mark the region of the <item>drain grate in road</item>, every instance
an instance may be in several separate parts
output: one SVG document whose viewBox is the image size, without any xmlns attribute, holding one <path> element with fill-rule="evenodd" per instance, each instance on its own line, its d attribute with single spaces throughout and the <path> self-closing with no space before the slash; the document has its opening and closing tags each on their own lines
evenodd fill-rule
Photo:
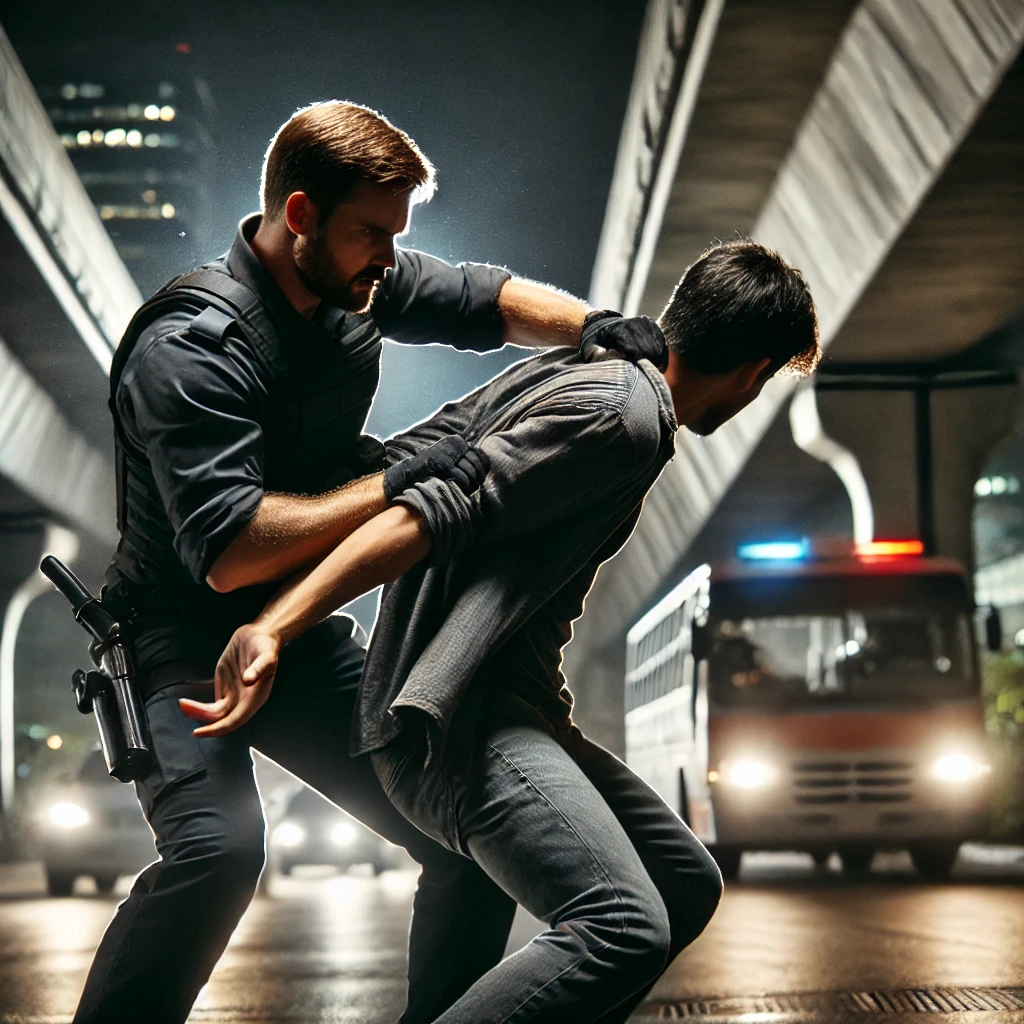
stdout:
<svg viewBox="0 0 1024 1024">
<path fill-rule="evenodd" d="M 858 992 L 789 994 L 692 1000 L 650 1007 L 660 1021 L 681 1020 L 705 1017 L 729 1017 L 747 1014 L 874 1014 L 943 1013 L 999 1011 L 1024 1009 L 1024 988 L 920 988 L 896 990 L 867 990 Z"/>
</svg>

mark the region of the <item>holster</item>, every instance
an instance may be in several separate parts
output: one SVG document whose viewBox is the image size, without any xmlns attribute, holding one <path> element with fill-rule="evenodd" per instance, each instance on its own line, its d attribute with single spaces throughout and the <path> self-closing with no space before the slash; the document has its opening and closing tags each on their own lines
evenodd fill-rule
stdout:
<svg viewBox="0 0 1024 1024">
<path fill-rule="evenodd" d="M 43 559 L 40 569 L 71 603 L 76 619 L 93 638 L 89 651 L 96 670 L 87 672 L 79 670 L 73 674 L 72 685 L 79 712 L 95 714 L 102 748 L 109 774 L 120 782 L 131 782 L 144 778 L 152 769 L 152 751 L 145 709 L 135 681 L 125 624 L 116 620 L 65 565 L 50 555 Z"/>
</svg>

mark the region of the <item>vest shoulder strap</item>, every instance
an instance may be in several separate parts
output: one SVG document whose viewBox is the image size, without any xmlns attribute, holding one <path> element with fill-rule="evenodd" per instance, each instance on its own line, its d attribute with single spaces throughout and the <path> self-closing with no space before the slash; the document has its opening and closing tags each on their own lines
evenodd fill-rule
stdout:
<svg viewBox="0 0 1024 1024">
<path fill-rule="evenodd" d="M 145 329 L 165 314 L 196 310 L 190 329 L 208 340 L 220 342 L 233 322 L 237 323 L 240 330 L 272 370 L 279 369 L 281 361 L 279 339 L 260 299 L 249 287 L 213 265 L 207 265 L 173 279 L 142 305 L 132 318 L 113 357 L 110 374 L 110 397 L 113 402 L 124 367 Z"/>
</svg>

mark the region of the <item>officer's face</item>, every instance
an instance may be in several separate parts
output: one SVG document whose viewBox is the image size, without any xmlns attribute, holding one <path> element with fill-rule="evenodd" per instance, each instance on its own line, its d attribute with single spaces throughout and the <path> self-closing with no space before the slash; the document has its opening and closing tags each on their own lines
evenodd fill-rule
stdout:
<svg viewBox="0 0 1024 1024">
<path fill-rule="evenodd" d="M 412 190 L 397 192 L 386 185 L 363 181 L 334 210 L 324 225 L 318 225 L 318 216 L 311 218 L 306 233 L 296 235 L 294 250 L 295 266 L 306 288 L 327 303 L 354 312 L 364 312 L 371 303 L 377 286 L 395 262 L 395 238 L 407 231 L 412 201 Z"/>
</svg>

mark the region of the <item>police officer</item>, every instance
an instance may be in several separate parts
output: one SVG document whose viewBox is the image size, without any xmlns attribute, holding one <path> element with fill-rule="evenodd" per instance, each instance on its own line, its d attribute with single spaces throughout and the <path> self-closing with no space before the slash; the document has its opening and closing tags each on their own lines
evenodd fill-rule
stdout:
<svg viewBox="0 0 1024 1024">
<path fill-rule="evenodd" d="M 76 1015 L 76 1024 L 182 1023 L 253 894 L 264 862 L 264 824 L 249 748 L 256 748 L 413 856 L 422 866 L 410 952 L 407 1024 L 431 1021 L 501 957 L 515 905 L 471 861 L 450 853 L 408 824 L 387 800 L 368 761 L 346 756 L 353 700 L 364 658 L 350 617 L 333 615 L 285 650 L 268 703 L 238 732 L 216 722 L 196 729 L 178 702 L 220 698 L 213 668 L 235 627 L 254 618 L 281 579 L 325 554 L 413 482 L 440 474 L 468 492 L 480 484 L 480 465 L 461 439 L 451 437 L 413 459 L 388 466 L 381 443 L 361 433 L 378 383 L 381 334 L 407 344 L 440 343 L 482 352 L 507 344 L 578 344 L 586 307 L 577 300 L 485 264 L 450 264 L 394 244 L 407 225 L 412 206 L 433 192 L 435 170 L 410 138 L 373 110 L 335 100 L 301 109 L 277 133 L 264 162 L 261 214 L 244 219 L 231 249 L 215 262 L 174 280 L 139 309 L 114 359 L 111 394 L 117 441 L 120 536 L 103 599 L 118 617 L 132 619 L 134 659 L 152 736 L 155 767 L 136 787 L 161 857 L 141 874 L 101 940 Z M 600 339 L 632 358 L 662 359 L 653 336 Z"/>
</svg>

